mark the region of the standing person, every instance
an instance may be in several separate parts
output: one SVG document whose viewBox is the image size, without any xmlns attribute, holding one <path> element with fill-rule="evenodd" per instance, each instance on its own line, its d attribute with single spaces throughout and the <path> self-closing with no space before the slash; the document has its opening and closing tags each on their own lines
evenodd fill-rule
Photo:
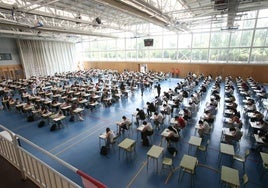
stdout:
<svg viewBox="0 0 268 188">
<path fill-rule="evenodd" d="M 140 85 L 141 91 L 141 96 L 143 96 L 144 88 L 144 83 L 142 81 Z"/>
<path fill-rule="evenodd" d="M 157 90 L 158 98 L 160 96 L 161 92 L 161 87 L 159 83 L 157 86 Z"/>
<path fill-rule="evenodd" d="M 145 120 L 146 119 L 146 115 L 144 111 L 141 109 L 137 108 L 136 111 L 137 111 L 136 118 L 136 124 L 139 125 L 139 120 Z"/>
</svg>

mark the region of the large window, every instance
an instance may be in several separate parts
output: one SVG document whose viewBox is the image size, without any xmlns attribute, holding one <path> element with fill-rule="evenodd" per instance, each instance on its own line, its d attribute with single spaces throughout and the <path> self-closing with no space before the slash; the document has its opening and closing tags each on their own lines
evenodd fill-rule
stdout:
<svg viewBox="0 0 268 188">
<path fill-rule="evenodd" d="M 114 39 L 96 38 L 91 39 L 78 44 L 80 48 L 81 54 L 85 59 L 95 61 L 109 60 L 128 61 L 142 61 L 153 62 L 157 61 L 166 62 L 185 62 L 192 63 L 196 62 L 221 63 L 256 63 L 254 64 L 268 63 L 268 9 L 264 10 L 246 12 L 239 20 L 235 20 L 234 24 L 236 27 L 232 30 L 225 30 L 223 23 L 206 23 L 192 28 L 191 32 L 171 32 L 157 26 L 150 25 L 143 25 L 139 27 L 136 27 L 136 33 L 143 33 L 140 31 L 146 31 L 147 34 L 137 34 L 137 36 L 130 38 L 118 38 Z M 144 39 L 149 39 L 149 38 L 153 39 L 153 46 L 147 47 L 144 46 Z M 222 19 L 228 19 L 223 17 Z"/>
</svg>

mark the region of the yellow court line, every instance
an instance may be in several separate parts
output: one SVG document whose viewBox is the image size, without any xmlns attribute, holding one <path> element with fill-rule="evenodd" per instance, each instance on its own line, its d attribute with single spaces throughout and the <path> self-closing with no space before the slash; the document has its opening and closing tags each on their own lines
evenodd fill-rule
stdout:
<svg viewBox="0 0 268 188">
<path fill-rule="evenodd" d="M 143 164 L 132 179 L 130 181 L 127 186 L 127 188 L 129 188 L 135 180 L 145 166 L 146 164 L 147 166 L 147 157 L 145 161 L 143 161 Z M 159 147 L 161 142 L 158 144 Z"/>
<path fill-rule="evenodd" d="M 107 126 L 107 124 L 103 125 L 105 123 L 101 122 L 97 124 L 96 125 L 85 132 L 80 133 L 80 134 L 75 136 L 59 145 L 55 147 L 50 150 L 49 151 L 51 152 L 73 140 L 78 137 L 81 137 L 81 135 L 86 134 L 87 134 L 87 136 L 80 140 L 79 140 L 72 144 L 65 148 L 61 151 L 60 151 L 54 155 L 58 155 L 60 154 L 71 147 L 72 146 L 81 142 L 85 140 L 85 138 L 86 138 L 91 135 L 97 131 L 100 131 L 98 130 L 102 129 Z M 106 122 L 104 121 L 111 122 L 109 121 L 104 119 L 100 119 L 100 120 Z M 98 127 L 99 128 L 95 129 L 96 127 L 97 125 Z M 87 133 L 91 132 L 90 133 L 90 134 Z M 99 126 L 102 125 L 104 126 Z M 94 128 L 95 130 L 93 130 Z"/>
<path fill-rule="evenodd" d="M 49 150 L 49 152 L 51 152 L 64 145 L 65 144 L 66 144 L 71 141 L 77 138 L 78 137 L 79 137 L 84 134 L 88 134 L 88 132 L 90 132 L 96 128 L 96 126 L 98 126 L 102 124 L 103 123 L 98 123 L 100 124 L 97 124 L 93 127 L 92 127 L 89 129 L 79 134 L 74 136 L 75 137 L 72 137 L 64 142 Z"/>
<path fill-rule="evenodd" d="M 126 187 L 129 188 L 135 180 L 140 173 L 147 164 L 147 160 L 143 162 L 143 164 L 135 175 L 130 181 Z"/>
<path fill-rule="evenodd" d="M 100 130 L 100 129 L 104 129 L 102 128 L 106 127 L 106 125 L 104 125 L 100 127 L 94 131 L 89 134 L 85 137 L 70 145 L 67 146 L 69 147 L 66 147 L 62 150 L 55 154 L 53 155 L 57 155 L 56 156 L 71 148 L 73 146 L 79 143 L 80 143 L 86 139 L 94 133 Z"/>
</svg>

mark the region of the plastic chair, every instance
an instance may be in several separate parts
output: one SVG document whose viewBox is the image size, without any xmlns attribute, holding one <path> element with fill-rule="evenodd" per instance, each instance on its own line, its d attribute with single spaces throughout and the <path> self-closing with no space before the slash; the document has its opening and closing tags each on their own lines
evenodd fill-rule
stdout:
<svg viewBox="0 0 268 188">
<path fill-rule="evenodd" d="M 166 158 L 163 158 L 162 164 L 161 171 L 165 169 L 170 169 L 172 173 L 174 170 L 173 163 L 173 159 L 171 158 L 164 157 Z"/>
<path fill-rule="evenodd" d="M 248 179 L 248 175 L 246 174 L 244 174 L 242 178 L 242 183 L 243 187 L 247 187 L 246 186 L 249 180 Z"/>
<path fill-rule="evenodd" d="M 198 167 L 198 160 L 193 171 L 183 168 L 183 173 L 181 179 L 183 178 L 184 173 L 187 173 L 191 175 L 191 187 L 193 187 L 194 183 L 194 176 L 196 175 L 196 171 L 195 173 L 196 169 L 197 165 Z M 180 180 L 180 176 L 179 174 L 178 183 Z"/>
<path fill-rule="evenodd" d="M 243 164 L 243 171 L 245 171 L 245 166 L 246 160 L 250 153 L 250 151 L 248 148 L 245 152 L 244 156 L 236 155 L 233 156 L 233 159 L 236 161 L 242 162 Z"/>
<path fill-rule="evenodd" d="M 248 182 L 248 175 L 246 174 L 245 173 L 241 179 L 241 187 L 244 187 L 245 188 Z M 232 188 L 236 188 L 236 186 L 229 186 Z"/>
<path fill-rule="evenodd" d="M 205 160 L 206 162 L 207 149 L 210 142 L 210 140 L 207 140 L 206 144 L 204 145 L 199 146 L 197 147 L 197 151 L 201 151 L 205 153 Z"/>
<path fill-rule="evenodd" d="M 112 147 L 114 151 L 116 151 L 115 148 L 116 145 L 117 147 L 117 142 L 119 138 L 119 135 L 117 135 L 113 138 L 113 142 L 110 143 L 110 144 Z"/>
</svg>

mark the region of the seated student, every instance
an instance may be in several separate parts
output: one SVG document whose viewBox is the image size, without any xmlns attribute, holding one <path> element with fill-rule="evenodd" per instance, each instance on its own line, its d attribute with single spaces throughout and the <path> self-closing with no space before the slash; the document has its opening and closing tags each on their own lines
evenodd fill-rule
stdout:
<svg viewBox="0 0 268 188">
<path fill-rule="evenodd" d="M 109 129 L 111 128 L 107 127 L 106 130 L 106 146 L 109 147 L 111 143 L 112 144 L 114 141 L 115 135 L 113 131 Z"/>
<path fill-rule="evenodd" d="M 268 126 L 267 122 L 266 122 L 262 119 L 261 121 L 257 122 L 256 123 L 258 127 L 259 128 L 253 128 L 253 133 L 256 134 L 263 135 L 267 133 L 268 131 Z"/>
<path fill-rule="evenodd" d="M 268 146 L 268 132 L 261 132 L 258 134 L 259 136 L 263 142 L 264 143 L 256 143 L 256 148 L 252 148 L 258 150 L 259 151 L 263 151 L 261 150 L 265 147 L 266 149 Z"/>
<path fill-rule="evenodd" d="M 168 135 L 170 136 L 166 137 L 166 140 L 168 143 L 173 142 L 178 142 L 179 141 L 179 137 L 180 137 L 178 132 L 176 128 L 172 126 L 168 126 L 168 130 L 170 134 Z"/>
<path fill-rule="evenodd" d="M 252 117 L 250 119 L 251 122 L 261 122 L 259 121 L 263 120 L 264 117 L 262 113 L 256 110 L 254 110 L 253 113 Z"/>
<path fill-rule="evenodd" d="M 119 130 L 118 128 L 119 132 L 118 133 L 120 136 L 121 132 L 124 132 L 124 130 L 128 130 L 130 125 L 131 125 L 131 121 L 125 116 L 122 116 L 122 121 L 117 123 L 118 127 L 119 125 Z"/>
<path fill-rule="evenodd" d="M 175 120 L 176 119 L 178 123 L 175 127 L 178 129 L 182 129 L 185 128 L 186 124 L 187 121 L 185 120 L 183 116 L 175 116 Z"/>
<path fill-rule="evenodd" d="M 240 130 L 242 127 L 242 122 L 240 118 L 236 115 L 234 115 L 231 119 L 231 120 L 230 124 L 235 127 L 238 127 Z"/>
<path fill-rule="evenodd" d="M 167 104 L 165 104 L 163 105 L 164 109 L 163 114 L 170 115 L 171 113 L 171 107 Z"/>
<path fill-rule="evenodd" d="M 208 134 L 209 133 L 211 128 L 209 124 L 205 121 L 201 120 L 199 120 L 198 125 L 199 123 L 199 128 L 198 133 L 200 137 L 203 137 L 204 134 Z"/>
<path fill-rule="evenodd" d="M 187 122 L 190 118 L 191 120 L 191 115 L 192 115 L 190 110 L 189 110 L 185 108 L 183 109 L 184 115 L 183 117 Z"/>
<path fill-rule="evenodd" d="M 74 102 L 71 106 L 70 115 L 71 113 L 71 118 L 69 119 L 74 119 L 75 112 L 73 111 L 75 110 L 79 107 L 78 106 L 76 102 Z M 78 114 L 77 112 L 78 118 L 81 122 L 82 121 L 84 120 L 82 117 L 82 115 L 80 111 Z"/>
<path fill-rule="evenodd" d="M 141 109 L 137 108 L 136 111 L 137 111 L 136 118 L 136 124 L 139 125 L 139 120 L 145 120 L 146 118 L 145 112 Z"/>
<path fill-rule="evenodd" d="M 143 121 L 144 128 L 143 129 L 141 133 L 141 137 L 143 141 L 144 144 L 146 139 L 147 140 L 148 140 L 147 136 L 151 136 L 153 133 L 153 128 L 150 122 L 149 124 L 147 121 Z M 145 145 L 147 145 L 146 143 Z"/>
<path fill-rule="evenodd" d="M 60 109 L 57 113 L 51 116 L 53 118 L 51 119 L 59 118 L 63 116 L 63 113 Z M 59 127 L 63 124 L 61 123 L 63 122 L 59 121 L 54 122 L 58 124 L 56 125 Z"/>
<path fill-rule="evenodd" d="M 232 134 L 233 135 L 225 135 L 225 141 L 229 144 L 231 144 L 232 141 L 239 141 L 243 135 L 243 134 L 239 128 L 235 127 L 232 127 L 229 129 Z"/>
<path fill-rule="evenodd" d="M 157 108 L 163 104 L 163 102 L 161 98 L 161 97 L 156 96 L 155 99 L 155 107 Z"/>
<path fill-rule="evenodd" d="M 160 128 L 159 127 L 163 122 L 164 118 L 162 114 L 157 112 L 154 113 L 153 121 L 156 128 Z"/>
<path fill-rule="evenodd" d="M 204 114 L 203 119 L 209 123 L 213 123 L 214 122 L 214 118 L 215 118 L 209 111 L 205 111 Z"/>
</svg>

